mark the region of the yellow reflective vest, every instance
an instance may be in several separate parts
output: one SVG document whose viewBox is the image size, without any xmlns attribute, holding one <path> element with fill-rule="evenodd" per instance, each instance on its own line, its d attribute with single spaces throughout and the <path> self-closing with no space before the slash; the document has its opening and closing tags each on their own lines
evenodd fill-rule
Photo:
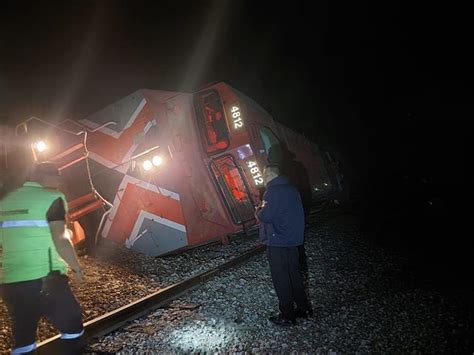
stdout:
<svg viewBox="0 0 474 355">
<path fill-rule="evenodd" d="M 11 283 L 38 279 L 44 277 L 52 271 L 58 271 L 63 274 L 66 272 L 66 264 L 57 253 L 46 217 L 47 211 L 56 199 L 62 198 L 66 207 L 65 197 L 62 193 L 44 188 L 40 184 L 33 182 L 26 182 L 23 186 L 14 191 L 7 194 L 0 202 L 0 283 Z"/>
</svg>

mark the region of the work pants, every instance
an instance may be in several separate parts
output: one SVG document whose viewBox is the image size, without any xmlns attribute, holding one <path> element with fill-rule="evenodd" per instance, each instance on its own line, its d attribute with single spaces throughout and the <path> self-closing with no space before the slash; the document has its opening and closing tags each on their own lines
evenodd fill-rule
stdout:
<svg viewBox="0 0 474 355">
<path fill-rule="evenodd" d="M 59 352 L 63 354 L 82 354 L 83 342 L 83 327 L 81 317 L 81 309 L 68 284 L 66 276 L 54 272 L 44 278 L 28 281 L 5 284 L 1 285 L 1 294 L 10 316 L 14 343 L 12 349 L 12 354 L 24 354 L 33 353 L 36 346 L 35 340 L 38 321 L 44 314 L 51 322 L 61 333 L 61 342 Z"/>
<path fill-rule="evenodd" d="M 303 243 L 302 245 L 298 246 L 299 257 L 299 261 L 300 269 L 303 274 L 307 273 L 308 269 L 307 258 L 305 248 Z"/>
<path fill-rule="evenodd" d="M 295 319 L 295 314 L 294 303 L 299 311 L 308 311 L 309 305 L 304 286 L 300 268 L 298 247 L 277 247 L 267 246 L 267 255 L 270 267 L 271 276 L 276 293 L 279 300 L 279 307 L 282 317 L 289 319 Z"/>
</svg>

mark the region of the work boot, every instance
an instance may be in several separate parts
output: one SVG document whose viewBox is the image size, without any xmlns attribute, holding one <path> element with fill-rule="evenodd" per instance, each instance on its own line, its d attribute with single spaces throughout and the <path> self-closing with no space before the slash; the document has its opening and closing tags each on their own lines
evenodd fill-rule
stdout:
<svg viewBox="0 0 474 355">
<path fill-rule="evenodd" d="M 296 325 L 296 321 L 295 319 L 291 319 L 284 317 L 280 314 L 278 315 L 269 317 L 270 322 L 280 326 L 292 326 Z"/>
</svg>

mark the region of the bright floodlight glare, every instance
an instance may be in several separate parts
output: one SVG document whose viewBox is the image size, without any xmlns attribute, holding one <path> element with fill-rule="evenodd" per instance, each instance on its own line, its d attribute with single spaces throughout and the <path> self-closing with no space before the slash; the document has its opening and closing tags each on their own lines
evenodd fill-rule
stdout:
<svg viewBox="0 0 474 355">
<path fill-rule="evenodd" d="M 47 146 L 45 142 L 43 141 L 39 141 L 34 144 L 36 150 L 41 153 L 42 152 L 44 152 L 47 148 Z"/>
<path fill-rule="evenodd" d="M 152 169 L 153 167 L 153 165 L 151 161 L 150 160 L 146 160 L 143 162 L 143 166 L 144 170 L 148 171 Z"/>
<path fill-rule="evenodd" d="M 189 325 L 182 327 L 178 330 L 176 330 L 169 334 L 167 339 L 167 344 L 170 344 L 177 353 L 189 352 L 189 349 L 199 350 L 199 352 L 214 353 L 216 349 L 228 348 L 231 338 L 241 336 L 241 331 L 231 324 L 217 322 L 213 319 L 220 327 L 199 324 Z"/>
<path fill-rule="evenodd" d="M 162 158 L 159 156 L 157 155 L 153 157 L 152 161 L 153 165 L 158 166 L 160 166 L 162 163 Z"/>
</svg>

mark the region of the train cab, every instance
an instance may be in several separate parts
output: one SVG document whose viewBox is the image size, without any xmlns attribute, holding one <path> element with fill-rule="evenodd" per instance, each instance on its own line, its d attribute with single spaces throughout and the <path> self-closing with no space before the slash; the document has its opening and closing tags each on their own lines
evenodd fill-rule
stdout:
<svg viewBox="0 0 474 355">
<path fill-rule="evenodd" d="M 258 190 L 264 187 L 262 173 L 270 146 L 279 142 L 272 129 L 273 121 L 270 115 L 261 107 L 243 94 L 223 83 L 220 83 L 194 94 L 193 100 L 198 127 L 201 140 L 202 149 L 206 156 L 205 160 L 210 172 L 232 218 L 233 223 L 240 224 L 254 222 L 254 207 L 259 201 L 259 194 Z"/>
<path fill-rule="evenodd" d="M 254 205 L 259 202 L 259 190 L 265 187 L 262 175 L 263 168 L 268 162 L 268 155 L 271 147 L 275 145 L 283 145 L 290 149 L 296 160 L 300 161 L 305 170 L 311 192 L 316 196 L 318 192 L 331 189 L 331 182 L 329 178 L 317 145 L 308 140 L 302 135 L 297 133 L 277 122 L 258 104 L 244 94 L 224 83 L 219 83 L 194 94 L 193 100 L 201 141 L 202 148 L 205 153 L 208 167 L 232 216 L 232 221 L 237 224 L 254 222 Z"/>
</svg>

